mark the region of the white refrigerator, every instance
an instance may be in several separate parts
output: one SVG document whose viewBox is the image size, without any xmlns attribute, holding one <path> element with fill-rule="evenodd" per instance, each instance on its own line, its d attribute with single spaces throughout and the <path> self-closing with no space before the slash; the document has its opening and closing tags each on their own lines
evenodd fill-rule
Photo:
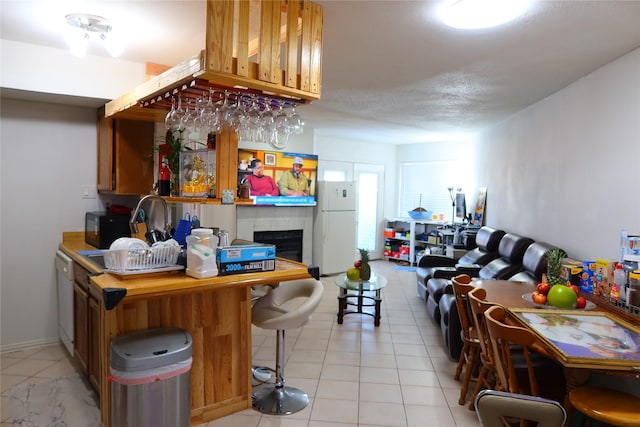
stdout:
<svg viewBox="0 0 640 427">
<path fill-rule="evenodd" d="M 313 252 L 313 264 L 319 267 L 321 275 L 327 275 L 346 271 L 358 259 L 356 245 L 356 196 L 355 192 L 356 186 L 354 182 L 338 182 L 318 181 L 318 203 L 315 210 L 314 221 Z"/>
</svg>

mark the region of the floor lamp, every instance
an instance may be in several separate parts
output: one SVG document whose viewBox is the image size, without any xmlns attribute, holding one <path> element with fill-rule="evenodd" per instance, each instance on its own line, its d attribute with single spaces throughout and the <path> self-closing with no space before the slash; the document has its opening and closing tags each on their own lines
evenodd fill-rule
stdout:
<svg viewBox="0 0 640 427">
<path fill-rule="evenodd" d="M 455 198 L 454 191 L 454 187 L 450 186 L 452 187 L 448 187 L 448 191 L 449 191 L 452 204 L 452 221 L 451 225 L 452 229 L 454 228 L 455 218 L 456 196 Z M 457 188 L 457 192 L 460 193 L 462 190 L 462 188 Z"/>
</svg>

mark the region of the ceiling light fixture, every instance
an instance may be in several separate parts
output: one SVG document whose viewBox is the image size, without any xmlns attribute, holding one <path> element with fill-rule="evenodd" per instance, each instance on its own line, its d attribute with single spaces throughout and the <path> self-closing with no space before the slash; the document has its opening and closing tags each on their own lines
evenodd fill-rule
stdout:
<svg viewBox="0 0 640 427">
<path fill-rule="evenodd" d="M 530 0 L 453 0 L 445 3 L 441 10 L 441 17 L 448 26 L 461 29 L 476 29 L 487 28 L 504 24 L 516 18 L 525 12 L 531 2 Z"/>
<path fill-rule="evenodd" d="M 78 14 L 70 14 L 66 15 L 66 22 L 70 27 L 65 35 L 65 39 L 69 46 L 71 52 L 74 56 L 81 57 L 85 56 L 89 41 L 92 35 L 96 35 L 104 42 L 109 53 L 114 57 L 119 56 L 123 50 L 123 46 L 112 34 L 112 27 L 106 19 L 100 16 L 76 13 Z"/>
</svg>

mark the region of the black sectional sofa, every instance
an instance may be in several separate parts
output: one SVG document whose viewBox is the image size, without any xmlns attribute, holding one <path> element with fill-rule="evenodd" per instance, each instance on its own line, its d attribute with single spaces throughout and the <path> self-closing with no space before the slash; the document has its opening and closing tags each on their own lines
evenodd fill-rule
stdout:
<svg viewBox="0 0 640 427">
<path fill-rule="evenodd" d="M 449 259 L 448 265 L 438 267 L 434 265 L 440 261 L 438 257 L 425 256 L 420 261 L 416 271 L 419 295 L 426 300 L 429 313 L 433 321 L 440 326 L 449 357 L 457 361 L 462 348 L 461 327 L 450 278 L 461 273 L 483 279 L 504 279 L 536 283 L 540 281 L 547 268 L 546 255 L 547 251 L 558 248 L 545 242 L 536 242 L 532 239 L 488 227 L 482 227 L 477 234 L 478 247 L 458 260 Z M 472 266 L 462 260 L 468 255 L 475 258 L 481 250 L 486 258 L 480 258 L 487 264 Z M 497 241 L 497 253 L 491 251 Z"/>
</svg>

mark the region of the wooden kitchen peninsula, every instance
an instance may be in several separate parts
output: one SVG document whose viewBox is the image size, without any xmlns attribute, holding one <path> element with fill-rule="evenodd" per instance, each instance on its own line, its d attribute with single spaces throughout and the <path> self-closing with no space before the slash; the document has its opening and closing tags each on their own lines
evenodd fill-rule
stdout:
<svg viewBox="0 0 640 427">
<path fill-rule="evenodd" d="M 197 424 L 222 417 L 251 407 L 251 312 L 250 287 L 311 277 L 305 264 L 277 258 L 275 271 L 212 277 L 207 279 L 197 279 L 186 276 L 183 271 L 142 275 L 120 276 L 109 274 L 91 276 L 91 292 L 98 298 L 98 307 L 100 399 L 102 425 L 111 426 L 111 403 L 109 375 L 110 357 L 110 342 L 114 337 L 137 330 L 162 327 L 179 327 L 189 332 L 192 337 L 193 361 L 191 373 L 191 423 Z M 76 253 L 78 249 L 71 243 L 64 242 L 60 247 L 76 261 L 86 266 L 87 261 Z M 126 290 L 126 295 L 111 309 L 108 295 Z"/>
</svg>

